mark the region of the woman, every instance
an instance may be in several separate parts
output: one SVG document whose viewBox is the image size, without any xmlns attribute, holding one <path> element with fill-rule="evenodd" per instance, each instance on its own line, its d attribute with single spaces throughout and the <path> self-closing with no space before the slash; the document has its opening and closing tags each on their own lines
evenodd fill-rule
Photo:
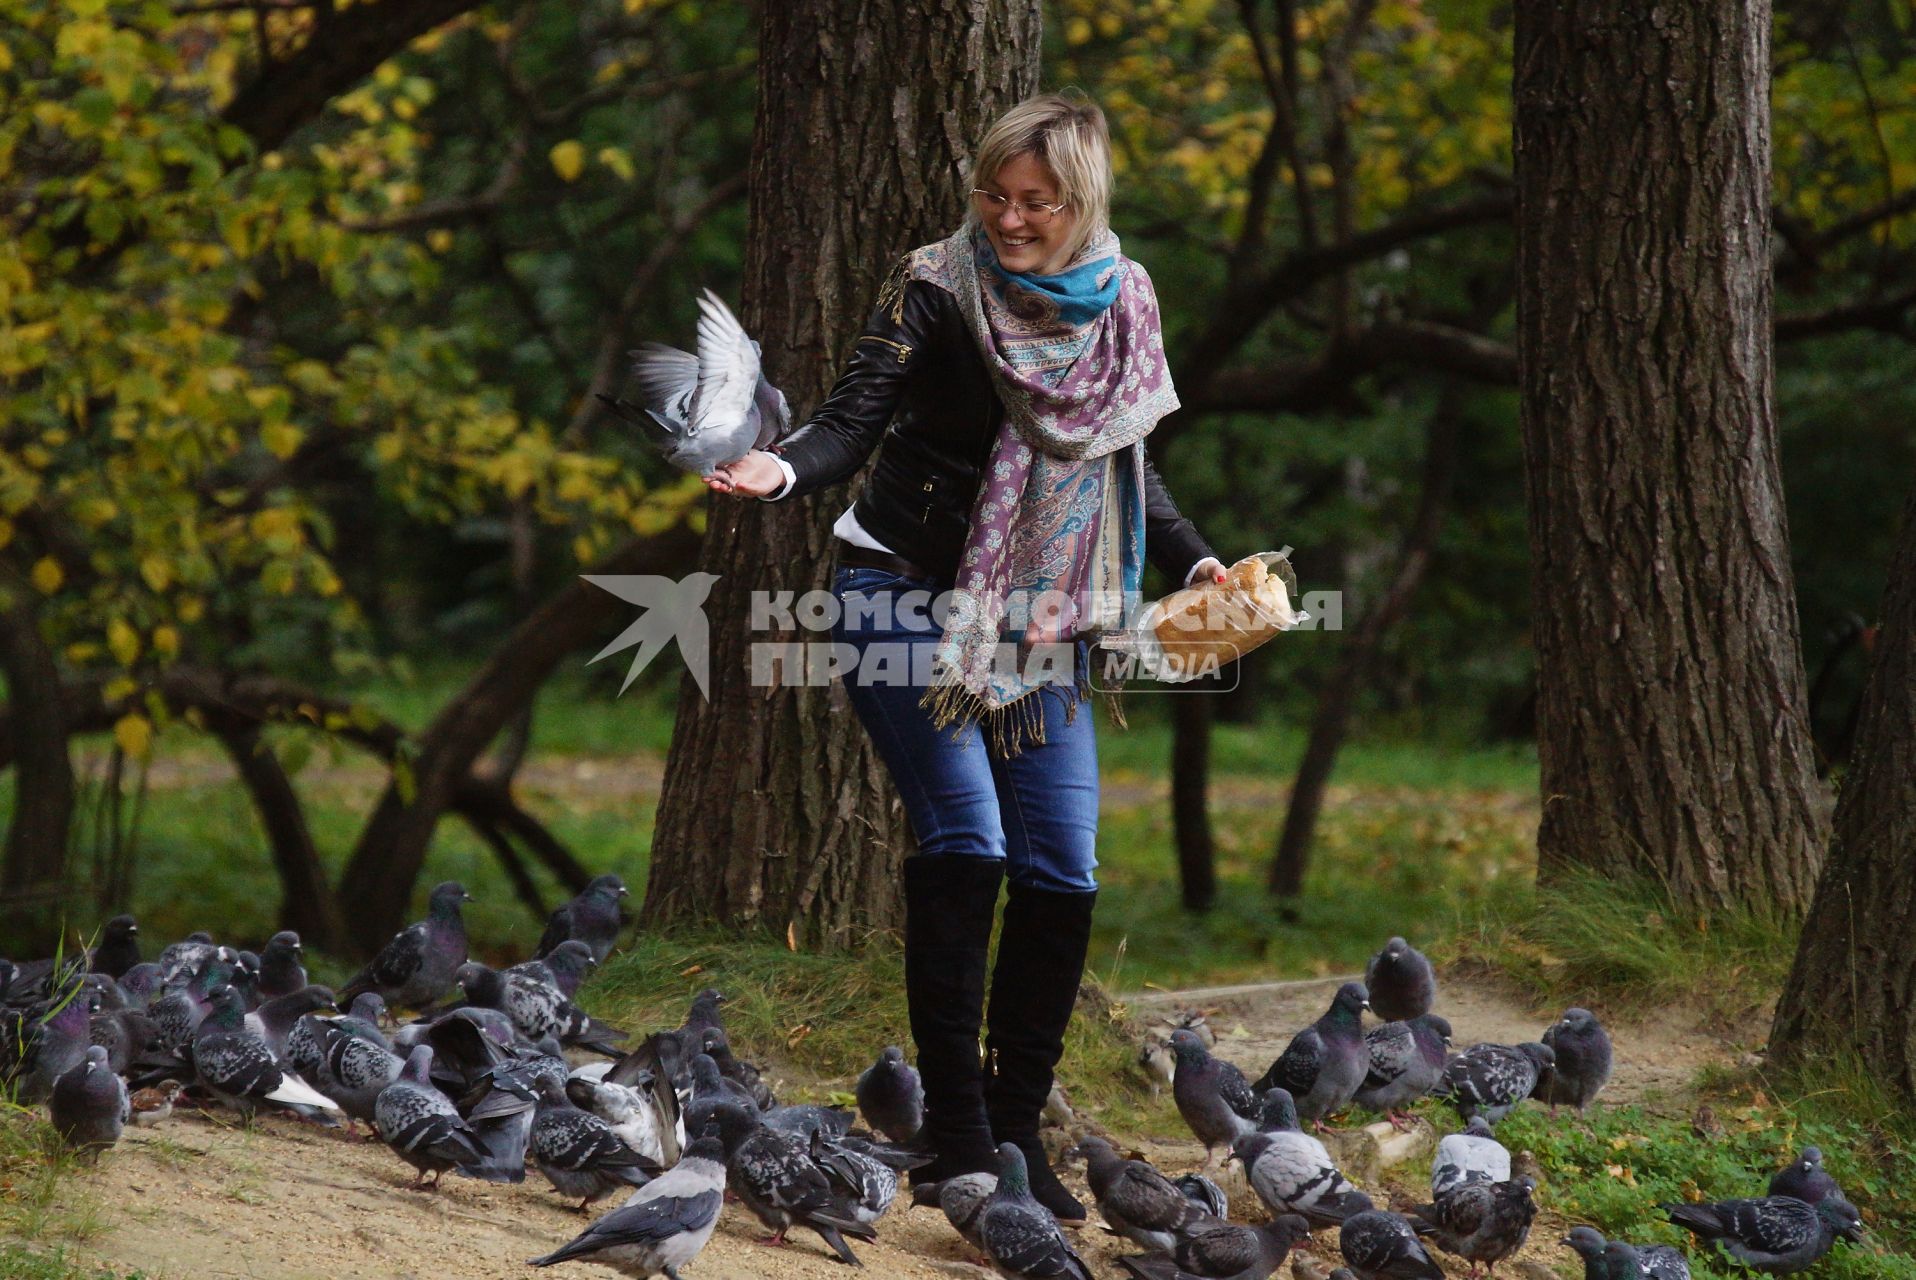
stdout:
<svg viewBox="0 0 1916 1280">
<path fill-rule="evenodd" d="M 900 791 L 919 849 L 905 864 L 907 997 L 926 1099 L 925 1138 L 937 1156 L 920 1181 L 995 1168 L 994 1144 L 1012 1141 L 1026 1153 L 1036 1196 L 1063 1221 L 1083 1220 L 1084 1209 L 1053 1176 L 1037 1133 L 1085 962 L 1093 907 L 1098 784 L 1092 714 L 1077 714 L 1088 659 L 1083 635 L 1110 619 L 1098 603 L 1137 590 L 1145 556 L 1181 584 L 1225 569 L 1175 506 L 1143 453 L 1142 439 L 1177 403 L 1165 365 L 1156 301 L 1145 271 L 1121 256 L 1107 222 L 1112 175 L 1103 113 L 1083 98 L 1044 94 L 1013 108 L 988 132 L 974 163 L 971 215 L 951 238 L 909 253 L 892 273 L 838 383 L 804 428 L 706 477 L 713 491 L 781 501 L 848 478 L 879 448 L 866 490 L 833 526 L 840 541 L 832 588 L 844 607 L 834 635 L 866 656 L 846 691 Z M 1004 926 L 992 979 L 984 1064 L 978 1060 L 989 939 L 1001 881 L 1008 882 Z M 1034 670 L 1016 660 L 1059 639 L 1070 662 Z M 1069 602 L 1019 631 L 1018 601 Z M 925 602 L 946 590 L 953 609 L 941 618 Z M 874 664 L 875 646 L 919 661 Z"/>
</svg>

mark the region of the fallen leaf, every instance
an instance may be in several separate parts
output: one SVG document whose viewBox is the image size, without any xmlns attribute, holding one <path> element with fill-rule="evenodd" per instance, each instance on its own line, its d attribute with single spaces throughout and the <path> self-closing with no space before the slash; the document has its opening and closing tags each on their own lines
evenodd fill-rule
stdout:
<svg viewBox="0 0 1916 1280">
<path fill-rule="evenodd" d="M 689 977 L 703 972 L 703 966 L 699 964 L 694 964 L 680 971 L 680 977 Z"/>
<path fill-rule="evenodd" d="M 794 953 L 798 951 L 796 928 L 796 921 L 789 921 L 786 935 L 786 943 L 788 950 Z"/>
</svg>

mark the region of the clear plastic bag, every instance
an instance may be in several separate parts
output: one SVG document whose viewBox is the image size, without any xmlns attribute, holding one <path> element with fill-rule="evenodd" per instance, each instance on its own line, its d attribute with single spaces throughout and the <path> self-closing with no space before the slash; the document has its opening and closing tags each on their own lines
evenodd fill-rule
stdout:
<svg viewBox="0 0 1916 1280">
<path fill-rule="evenodd" d="M 1245 557 L 1228 568 L 1225 582 L 1202 581 L 1149 604 L 1128 636 L 1142 673 L 1161 682 L 1183 682 L 1208 674 L 1306 620 L 1309 615 L 1296 608 L 1297 581 L 1286 552 L 1268 551 Z"/>
</svg>

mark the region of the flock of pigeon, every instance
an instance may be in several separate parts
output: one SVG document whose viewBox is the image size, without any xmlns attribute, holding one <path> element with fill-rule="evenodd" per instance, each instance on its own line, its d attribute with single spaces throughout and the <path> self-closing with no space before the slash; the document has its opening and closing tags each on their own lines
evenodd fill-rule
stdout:
<svg viewBox="0 0 1916 1280">
<path fill-rule="evenodd" d="M 727 1198 L 742 1202 L 780 1244 L 794 1226 L 814 1231 L 842 1262 L 858 1265 L 850 1240 L 872 1241 L 906 1174 L 932 1158 L 915 1144 L 925 1105 L 917 1073 L 892 1046 L 856 1081 L 856 1108 L 778 1103 L 758 1069 L 731 1053 L 717 989 L 699 993 L 680 1027 L 654 1032 L 627 1051 L 631 1035 L 590 1018 L 572 997 L 618 938 L 625 885 L 605 875 L 553 914 L 531 960 L 497 971 L 469 959 L 458 883 L 435 887 L 426 919 L 401 932 L 338 993 L 308 983 L 296 934 L 280 932 L 256 955 L 196 934 L 145 962 L 131 916 L 108 921 L 97 947 L 73 956 L 0 967 L 0 1083 L 24 1102 L 46 1102 L 54 1126 L 72 1147 L 97 1157 L 131 1124 L 161 1123 L 183 1098 L 252 1115 L 263 1107 L 353 1132 L 361 1121 L 416 1173 L 415 1188 L 436 1188 L 446 1171 L 499 1184 L 523 1182 L 529 1163 L 581 1211 L 619 1191 L 626 1200 L 532 1266 L 587 1260 L 639 1277 L 677 1273 L 707 1245 Z M 1260 1226 L 1231 1223 L 1225 1190 L 1201 1171 L 1170 1178 L 1091 1133 L 1072 1147 L 1107 1226 L 1147 1251 L 1118 1261 L 1133 1280 L 1264 1280 L 1317 1229 L 1338 1228 L 1339 1280 L 1442 1280 L 1425 1241 L 1487 1273 L 1524 1244 L 1536 1211 L 1533 1180 L 1517 1175 L 1491 1127 L 1526 1099 L 1585 1108 L 1610 1074 L 1610 1039 L 1590 1013 L 1574 1008 L 1532 1045 L 1477 1045 L 1453 1057 L 1428 960 L 1395 938 L 1255 1082 L 1209 1051 L 1201 1018 L 1170 1036 L 1172 1096 L 1212 1163 L 1226 1147 L 1271 1218 Z M 1803 1269 L 1861 1230 L 1860 1218 L 1811 1149 L 1773 1179 L 1766 1198 L 1665 1206 L 1672 1219 L 1749 1267 L 1777 1275 Z M 1059 1225 L 1030 1193 L 1023 1153 L 1004 1144 L 995 1170 L 912 1186 L 911 1203 L 932 1206 L 1007 1280 L 1089 1280 L 1090 1272 Z M 1379 1207 L 1340 1172 L 1314 1129 L 1352 1103 L 1404 1125 L 1403 1109 L 1426 1095 L 1449 1099 L 1467 1125 L 1438 1142 L 1428 1203 L 1400 1213 Z M 1689 1280 L 1684 1255 L 1669 1246 L 1630 1246 L 1579 1226 L 1563 1241 L 1584 1259 L 1587 1280 Z M 1365 1032 L 1365 1010 L 1390 1020 Z"/>
</svg>

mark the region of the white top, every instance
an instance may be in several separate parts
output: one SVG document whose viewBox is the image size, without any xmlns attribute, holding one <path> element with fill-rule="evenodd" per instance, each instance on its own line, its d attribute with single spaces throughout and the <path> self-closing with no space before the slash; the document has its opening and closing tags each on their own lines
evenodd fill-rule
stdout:
<svg viewBox="0 0 1916 1280">
<path fill-rule="evenodd" d="M 832 528 L 832 534 L 851 545 L 890 554 L 898 554 L 891 548 L 886 546 L 870 534 L 855 518 L 855 504 L 846 509 L 838 518 Z M 795 471 L 783 457 L 777 454 L 769 454 L 785 476 L 785 483 L 775 492 L 761 496 L 758 500 L 768 502 L 778 500 L 787 494 L 796 481 Z M 1195 576 L 1200 559 L 1187 573 L 1181 585 L 1188 587 Z"/>
</svg>

